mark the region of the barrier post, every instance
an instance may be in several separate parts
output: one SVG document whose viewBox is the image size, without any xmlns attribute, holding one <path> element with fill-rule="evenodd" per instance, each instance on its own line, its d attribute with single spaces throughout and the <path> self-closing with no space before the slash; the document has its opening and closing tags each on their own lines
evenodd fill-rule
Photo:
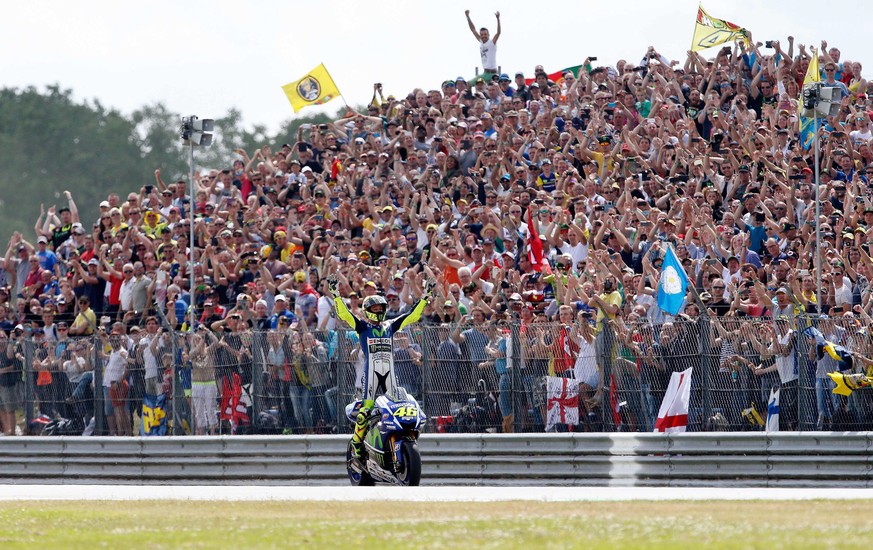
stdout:
<svg viewBox="0 0 873 550">
<path fill-rule="evenodd" d="M 511 337 L 511 346 L 507 349 L 511 349 L 511 356 L 507 356 L 507 365 L 509 369 L 510 383 L 510 394 L 513 406 L 513 430 L 517 433 L 524 429 L 527 412 L 525 388 L 522 379 L 521 368 L 525 365 L 524 348 L 521 344 L 521 334 L 519 322 L 517 320 L 510 325 Z"/>
<path fill-rule="evenodd" d="M 705 308 L 703 308 L 698 320 L 699 332 L 699 346 L 700 352 L 698 362 L 698 367 L 700 370 L 701 380 L 702 422 L 701 431 L 705 431 L 709 429 L 709 420 L 712 416 L 712 374 L 711 363 L 709 355 L 711 351 L 710 346 L 711 335 L 710 331 L 712 330 L 711 321 Z"/>
<path fill-rule="evenodd" d="M 94 435 L 103 435 L 105 430 L 104 405 L 103 382 L 103 367 L 101 355 L 101 350 L 103 343 L 99 335 L 94 335 L 94 377 L 93 392 L 94 404 L 93 411 L 95 422 Z"/>
<path fill-rule="evenodd" d="M 34 416 L 35 387 L 34 389 L 35 379 L 33 365 L 33 342 L 32 337 L 28 335 L 24 340 L 24 387 L 23 394 L 24 404 L 25 426 L 29 428 Z"/>
</svg>

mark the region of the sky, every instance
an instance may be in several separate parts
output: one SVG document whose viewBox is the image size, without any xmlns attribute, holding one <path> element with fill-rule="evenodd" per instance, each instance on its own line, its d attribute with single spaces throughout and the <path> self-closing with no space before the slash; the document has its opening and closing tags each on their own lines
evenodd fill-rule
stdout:
<svg viewBox="0 0 873 550">
<path fill-rule="evenodd" d="M 504 72 L 531 74 L 538 63 L 550 72 L 581 63 L 586 56 L 598 56 L 598 65 L 614 65 L 619 58 L 637 62 L 650 44 L 668 58 L 684 62 L 691 40 L 698 0 L 583 0 L 545 3 L 441 0 L 437 2 L 320 0 L 315 2 L 260 0 L 185 0 L 52 2 L 41 0 L 13 3 L 9 2 L 0 21 L 0 83 L 5 87 L 60 85 L 80 100 L 94 100 L 127 114 L 146 104 L 162 102 L 175 112 L 217 118 L 234 106 L 242 112 L 244 125 L 265 124 L 270 131 L 295 115 L 280 86 L 300 78 L 317 65 L 324 62 L 349 105 L 368 103 L 375 82 L 382 82 L 385 94 L 405 95 L 414 88 L 436 89 L 443 80 L 474 76 L 480 52 L 463 16 L 468 8 L 475 25 L 496 31 L 495 11 L 500 11 L 503 26 L 496 57 Z M 873 50 L 866 46 L 873 31 L 873 3 L 861 1 L 820 2 L 794 1 L 709 0 L 703 5 L 711 16 L 726 19 L 751 30 L 756 41 L 779 39 L 787 49 L 787 35 L 793 35 L 798 43 L 819 45 L 822 39 L 841 49 L 844 58 L 863 62 L 868 80 L 873 74 Z M 301 116 L 319 111 L 334 112 L 343 105 L 339 100 L 299 112 Z M 714 56 L 718 47 L 703 53 Z"/>
</svg>

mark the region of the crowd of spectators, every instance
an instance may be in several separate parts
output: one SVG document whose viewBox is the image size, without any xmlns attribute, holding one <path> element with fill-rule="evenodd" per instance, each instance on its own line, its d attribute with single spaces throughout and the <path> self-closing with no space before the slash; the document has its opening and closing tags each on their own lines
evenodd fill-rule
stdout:
<svg viewBox="0 0 873 550">
<path fill-rule="evenodd" d="M 657 326 L 678 321 L 659 309 L 655 296 L 665 247 L 672 246 L 693 283 L 681 319 L 794 316 L 805 313 L 852 317 L 865 327 L 871 322 L 869 281 L 873 268 L 867 237 L 873 226 L 871 116 L 873 89 L 861 76 L 861 64 L 823 42 L 818 53 L 823 79 L 845 90 L 838 116 L 822 119 L 820 182 L 823 261 L 815 263 L 813 154 L 799 144 L 798 99 L 812 51 L 788 38 L 787 44 L 735 43 L 708 57 L 692 51 L 681 61 L 671 61 L 651 47 L 635 61 L 600 67 L 587 58 L 577 76 L 568 70 L 554 83 L 542 67 L 447 79 L 438 86 L 387 97 L 378 83 L 366 113 L 351 113 L 328 124 L 302 125 L 289 143 L 265 145 L 196 174 L 192 197 L 186 180 L 166 182 L 158 169 L 152 182 L 100 202 L 98 219 L 83 219 L 69 191 L 63 208 L 41 211 L 35 223 L 35 245 L 16 232 L 9 240 L 0 275 L 0 334 L 7 349 L 0 370 L 0 405 L 5 433 L 14 421 L 17 341 L 25 336 L 53 343 L 77 336 L 106 337 L 105 404 L 113 433 L 129 433 L 130 419 L 112 408 L 135 354 L 142 356 L 146 389 L 153 394 L 164 385 L 160 365 L 175 360 L 158 342 L 163 331 L 187 331 L 192 307 L 198 336 L 184 357 L 196 367 L 193 386 L 221 383 L 208 365 L 252 361 L 247 331 L 269 331 L 311 354 L 322 352 L 311 336 L 339 329 L 325 286 L 326 277 L 336 275 L 349 308 L 357 315 L 364 296 L 384 294 L 391 317 L 412 306 L 429 276 L 441 282 L 421 323 L 443 328 L 434 356 L 466 359 L 474 367 L 492 360 L 497 387 L 507 368 L 507 347 L 484 328 L 555 323 L 567 328 L 525 345 L 556 348 L 542 370 L 579 379 L 593 407 L 601 397 L 603 365 L 591 357 L 614 353 L 602 333 L 633 343 L 636 326 L 644 322 Z M 44 401 L 65 403 L 86 385 L 93 348 L 76 343 L 52 348 L 43 361 L 65 388 Z M 291 351 L 272 341 L 271 379 L 322 392 L 332 381 L 287 365 Z M 329 399 L 313 404 L 312 393 L 293 390 L 299 426 L 336 416 Z M 398 363 L 421 363 L 421 342 L 398 346 L 410 357 Z M 763 347 L 781 345 L 781 331 L 757 333 Z M 475 392 L 476 372 L 463 381 L 461 392 Z M 505 430 L 511 429 L 508 403 L 500 401 Z M 199 419 L 204 431 L 215 429 L 212 413 Z M 738 337 L 721 326 L 720 346 Z M 200 399 L 216 401 L 215 392 L 201 388 Z M 225 354 L 225 363 L 210 360 L 206 351 Z M 817 303 L 817 269 L 822 274 L 821 303 Z"/>
</svg>

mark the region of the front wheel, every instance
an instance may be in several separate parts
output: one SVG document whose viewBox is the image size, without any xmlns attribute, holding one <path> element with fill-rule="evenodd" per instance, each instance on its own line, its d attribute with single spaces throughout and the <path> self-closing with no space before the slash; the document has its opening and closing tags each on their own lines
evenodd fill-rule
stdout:
<svg viewBox="0 0 873 550">
<path fill-rule="evenodd" d="M 365 471 L 359 473 L 351 467 L 353 454 L 351 442 L 349 442 L 347 446 L 346 460 L 348 476 L 352 485 L 355 486 L 374 486 L 375 482 L 371 476 Z"/>
<path fill-rule="evenodd" d="M 404 440 L 401 443 L 400 457 L 401 455 L 401 463 L 395 475 L 397 480 L 400 485 L 409 486 L 416 486 L 420 485 L 421 473 L 421 457 L 416 444 L 414 441 Z"/>
</svg>

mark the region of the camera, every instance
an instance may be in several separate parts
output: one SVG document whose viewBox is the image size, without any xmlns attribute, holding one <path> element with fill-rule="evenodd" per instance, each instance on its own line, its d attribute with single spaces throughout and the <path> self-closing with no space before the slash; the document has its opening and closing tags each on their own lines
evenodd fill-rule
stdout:
<svg viewBox="0 0 873 550">
<path fill-rule="evenodd" d="M 146 185 L 145 188 L 145 192 L 147 195 L 152 193 L 153 189 L 153 185 Z"/>
<path fill-rule="evenodd" d="M 594 56 L 588 58 L 590 62 L 591 61 L 597 61 L 598 59 L 598 57 Z"/>
<path fill-rule="evenodd" d="M 326 124 L 319 124 L 318 126 L 319 130 L 323 131 L 327 131 L 328 129 L 328 125 Z"/>
<path fill-rule="evenodd" d="M 765 47 L 768 48 L 773 48 L 773 41 L 769 40 L 765 42 Z"/>
</svg>

